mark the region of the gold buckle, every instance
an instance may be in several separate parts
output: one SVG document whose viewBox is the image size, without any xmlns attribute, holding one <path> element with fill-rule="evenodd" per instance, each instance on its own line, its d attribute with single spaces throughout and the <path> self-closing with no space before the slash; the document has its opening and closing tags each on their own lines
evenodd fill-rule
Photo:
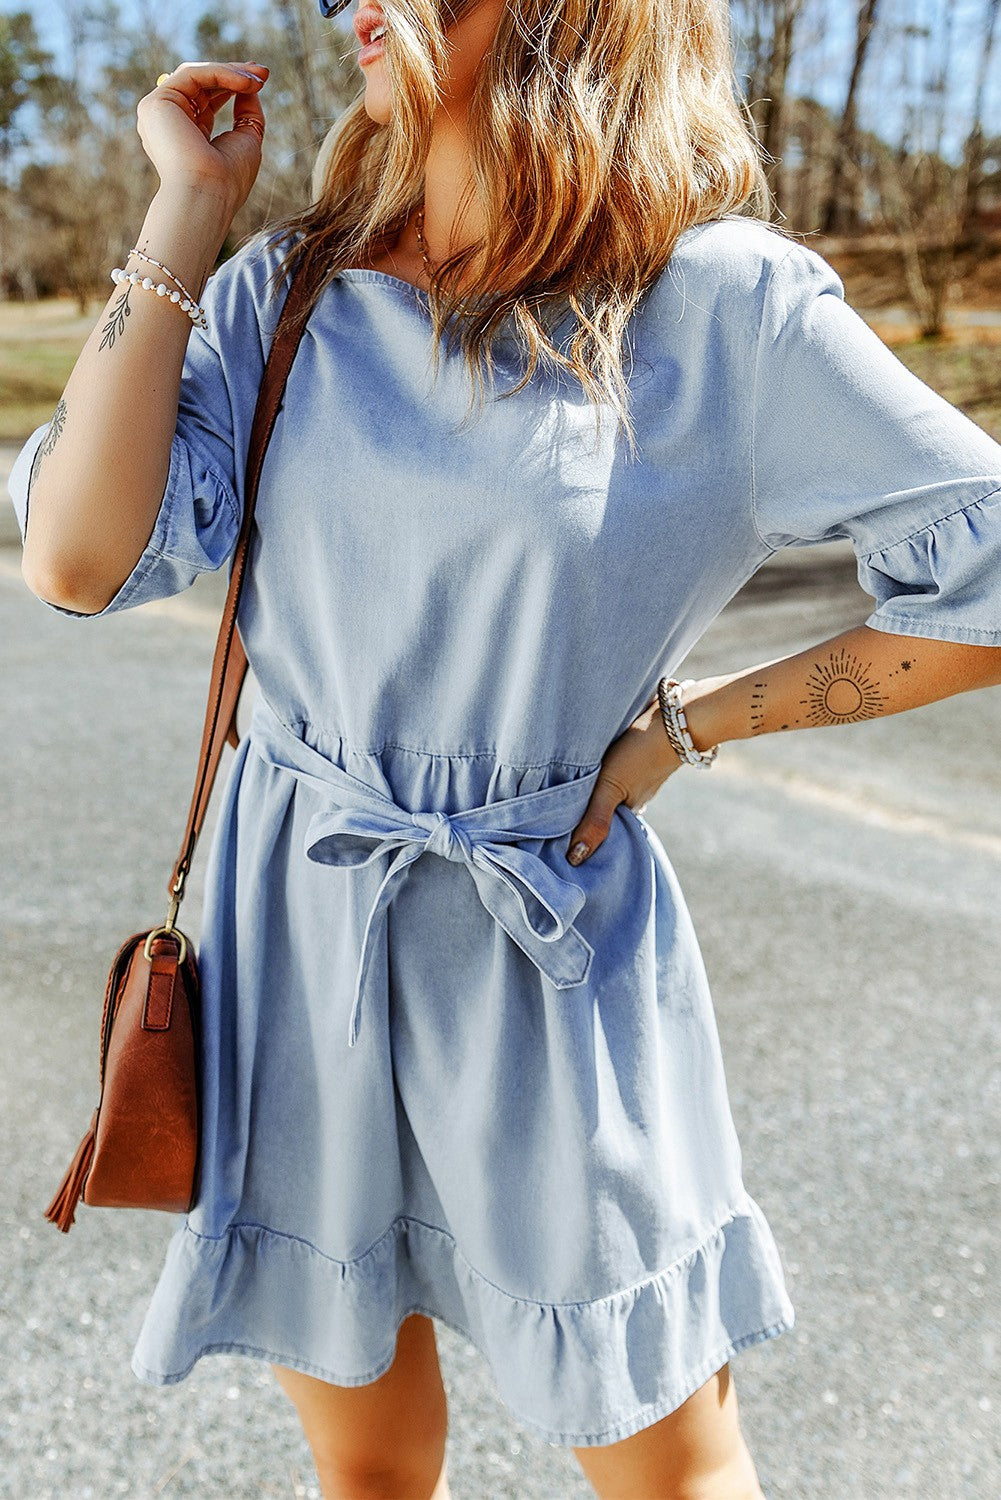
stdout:
<svg viewBox="0 0 1001 1500">
<path fill-rule="evenodd" d="M 177 936 L 180 944 L 178 964 L 184 964 L 187 952 L 187 941 L 184 934 L 174 926 L 182 895 L 186 871 L 182 870 L 172 888 L 174 893 L 171 899 L 165 924 L 152 930 L 147 936 L 144 946 L 144 955 L 148 961 L 152 962 L 151 946 L 153 938 L 159 935 Z"/>
<path fill-rule="evenodd" d="M 179 941 L 180 948 L 178 962 L 183 965 L 187 952 L 187 941 L 183 932 L 168 923 L 152 930 L 147 936 L 144 946 L 144 955 L 148 961 L 152 962 L 153 955 L 151 949 L 153 939 L 157 936 L 162 935 L 176 937 Z"/>
</svg>

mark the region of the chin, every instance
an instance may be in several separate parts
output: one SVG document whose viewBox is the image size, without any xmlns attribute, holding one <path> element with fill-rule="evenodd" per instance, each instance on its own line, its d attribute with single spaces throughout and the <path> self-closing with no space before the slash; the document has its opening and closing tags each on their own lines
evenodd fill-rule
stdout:
<svg viewBox="0 0 1001 1500">
<path fill-rule="evenodd" d="M 380 124 L 387 124 L 391 117 L 391 97 L 388 81 L 378 63 L 373 63 L 365 71 L 365 89 L 363 102 L 366 112 L 373 121 Z"/>
</svg>

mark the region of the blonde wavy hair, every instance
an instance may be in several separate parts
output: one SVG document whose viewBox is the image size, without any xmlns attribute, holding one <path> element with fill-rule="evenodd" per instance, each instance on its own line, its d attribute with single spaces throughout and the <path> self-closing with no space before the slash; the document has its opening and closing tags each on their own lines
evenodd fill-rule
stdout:
<svg viewBox="0 0 1001 1500">
<path fill-rule="evenodd" d="M 474 86 L 468 122 L 472 183 L 485 212 L 485 237 L 440 265 L 429 290 L 436 376 L 441 338 L 460 344 L 482 407 L 484 368 L 493 383 L 492 343 L 497 333 L 513 335 L 527 356 L 524 375 L 504 396 L 515 395 L 539 368 L 572 371 L 597 409 L 609 403 L 634 446 L 622 344 L 631 314 L 645 292 L 665 269 L 678 237 L 689 227 L 750 206 L 764 221 L 772 205 L 753 123 L 735 80 L 726 0 L 508 0 Z M 311 207 L 268 228 L 268 238 L 294 241 L 272 278 L 274 288 L 306 258 L 323 258 L 318 295 L 341 268 L 359 264 L 393 242 L 424 195 L 424 168 L 448 57 L 445 33 L 477 0 L 379 0 L 388 20 L 384 58 L 393 98 L 392 118 L 384 125 L 368 117 L 361 93 L 334 123 L 321 146 L 313 171 Z M 546 313 L 574 313 L 569 343 L 554 344 Z M 487 269 L 473 294 L 457 287 L 480 249 Z"/>
</svg>

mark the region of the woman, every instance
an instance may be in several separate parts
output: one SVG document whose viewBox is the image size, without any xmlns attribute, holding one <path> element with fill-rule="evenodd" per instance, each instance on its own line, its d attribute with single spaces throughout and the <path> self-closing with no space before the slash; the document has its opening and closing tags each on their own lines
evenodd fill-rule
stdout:
<svg viewBox="0 0 1001 1500">
<path fill-rule="evenodd" d="M 133 1358 L 136 1375 L 159 1385 L 183 1379 L 202 1354 L 226 1349 L 269 1360 L 301 1416 L 326 1496 L 445 1497 L 446 1410 L 431 1319 L 452 1325 L 480 1347 L 512 1412 L 548 1442 L 571 1446 L 600 1497 L 742 1500 L 762 1493 L 738 1420 L 730 1357 L 794 1325 L 778 1252 L 764 1214 L 744 1187 L 706 975 L 672 866 L 641 810 L 670 775 L 734 739 L 897 712 L 1001 679 L 1001 447 L 902 367 L 843 300 L 843 286 L 823 259 L 737 209 L 761 194 L 761 165 L 735 96 L 724 10 L 712 1 L 485 0 L 440 11 L 434 0 L 390 0 L 356 12 L 364 88 L 320 153 L 311 209 L 209 272 L 259 169 L 265 66 L 185 62 L 139 103 L 139 132 L 162 180 L 127 266 L 152 282 L 114 291 L 71 376 L 53 423 L 32 436 L 12 473 L 28 586 L 53 609 L 94 618 L 178 590 L 231 556 L 239 529 L 247 435 L 280 297 L 299 253 L 321 254 L 329 270 L 294 365 L 262 478 L 239 624 L 261 691 L 230 772 L 210 855 L 199 958 L 205 995 L 204 1161 L 199 1202 L 175 1234 Z M 671 688 L 669 675 L 744 581 L 781 545 L 850 536 L 876 608 L 865 624 L 786 659 Z M 480 368 L 512 378 L 470 418 Z M 235 127 L 212 138 L 215 111 L 232 96 Z M 182 284 L 205 310 L 165 305 Z"/>
</svg>

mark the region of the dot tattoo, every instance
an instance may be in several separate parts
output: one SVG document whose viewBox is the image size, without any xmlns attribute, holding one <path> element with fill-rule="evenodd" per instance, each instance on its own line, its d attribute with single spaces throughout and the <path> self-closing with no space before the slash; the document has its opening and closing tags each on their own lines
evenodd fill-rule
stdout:
<svg viewBox="0 0 1001 1500">
<path fill-rule="evenodd" d="M 756 735 L 764 730 L 764 691 L 767 684 L 763 682 L 756 682 L 753 687 L 750 711 L 751 733 Z"/>
<path fill-rule="evenodd" d="M 881 691 L 879 683 L 870 676 L 871 663 L 864 663 L 850 651 L 842 650 L 832 653 L 826 664 L 816 663 L 806 682 L 808 697 L 802 700 L 808 723 L 815 725 L 828 725 L 854 722 L 878 716 L 889 699 Z"/>
</svg>

